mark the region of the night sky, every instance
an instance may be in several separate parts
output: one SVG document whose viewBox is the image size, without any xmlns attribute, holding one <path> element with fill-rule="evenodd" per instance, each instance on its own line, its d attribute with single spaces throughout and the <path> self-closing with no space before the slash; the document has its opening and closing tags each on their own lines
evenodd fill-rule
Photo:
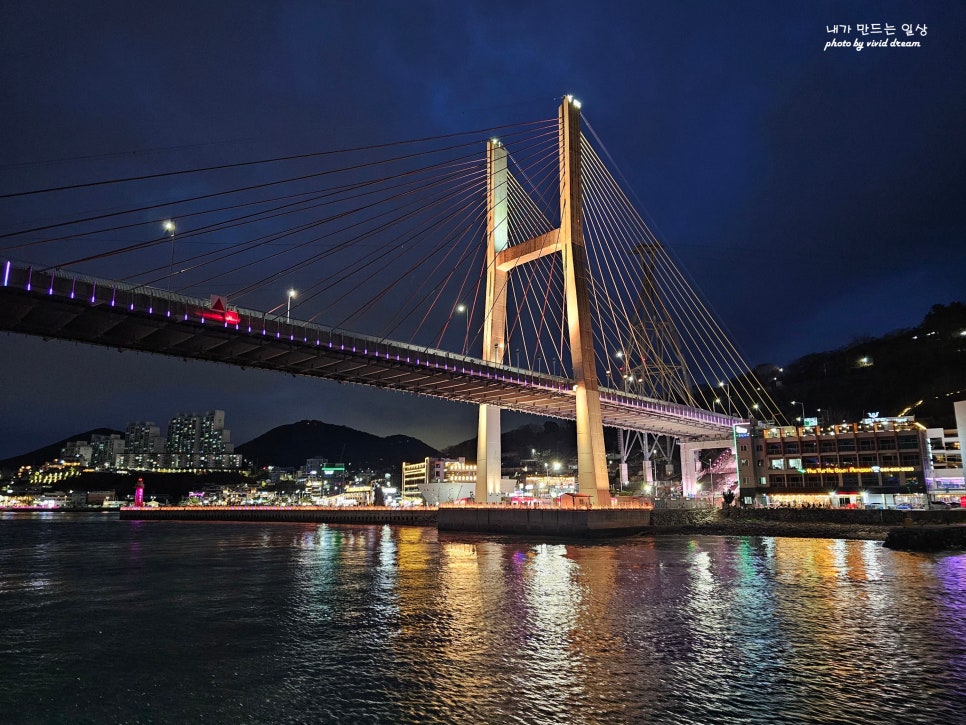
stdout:
<svg viewBox="0 0 966 725">
<path fill-rule="evenodd" d="M 0 7 L 0 195 L 127 173 L 139 163 L 174 169 L 213 158 L 238 160 L 412 139 L 555 116 L 561 95 L 572 93 L 620 168 L 641 211 L 696 282 L 750 364 L 785 363 L 810 352 L 833 349 L 855 339 L 917 324 L 933 304 L 966 300 L 966 139 L 966 4 L 959 2 L 541 2 L 95 2 L 5 2 Z M 439 448 L 475 436 L 475 408 L 326 382 L 4 334 L 0 334 L 0 459 L 93 427 L 123 428 L 132 419 L 166 423 L 176 412 L 224 409 L 233 440 L 240 444 L 276 425 L 311 418 L 382 434 L 407 433 Z M 85 211 L 0 199 L 0 233 Z M 871 39 L 918 41 L 921 47 L 853 47 Z M 858 25 L 875 23 L 895 33 L 862 35 Z M 830 40 L 848 41 L 851 47 L 823 49 Z M 833 25 L 849 25 L 849 33 L 827 33 Z M 509 416 L 504 426 L 527 420 Z"/>
</svg>

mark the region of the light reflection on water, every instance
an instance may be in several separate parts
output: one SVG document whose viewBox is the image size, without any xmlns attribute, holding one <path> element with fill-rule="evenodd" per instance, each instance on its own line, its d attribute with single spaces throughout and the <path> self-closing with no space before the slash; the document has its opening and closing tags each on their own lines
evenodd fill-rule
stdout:
<svg viewBox="0 0 966 725">
<path fill-rule="evenodd" d="M 966 722 L 966 555 L 913 555 L 885 550 L 878 542 L 741 537 L 680 537 L 642 538 L 578 545 L 470 535 L 439 535 L 432 529 L 281 524 L 143 523 L 76 517 L 5 517 L 0 522 L 0 722 L 185 722 L 510 723 L 867 723 Z"/>
</svg>

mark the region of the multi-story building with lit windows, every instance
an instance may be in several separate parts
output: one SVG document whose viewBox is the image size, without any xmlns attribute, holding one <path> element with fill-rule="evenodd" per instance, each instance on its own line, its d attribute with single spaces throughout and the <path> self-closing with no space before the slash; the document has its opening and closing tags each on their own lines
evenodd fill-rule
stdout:
<svg viewBox="0 0 966 725">
<path fill-rule="evenodd" d="M 189 470 L 214 470 L 238 468 L 241 466 L 241 455 L 234 454 L 233 445 L 230 441 L 230 432 L 224 428 L 225 420 L 224 411 L 216 410 L 201 414 L 181 414 L 172 419 L 169 425 L 163 454 L 160 456 L 159 467 L 166 469 Z"/>
<path fill-rule="evenodd" d="M 90 464 L 92 452 L 90 441 L 78 440 L 69 442 L 62 448 L 60 456 L 61 460 L 70 463 L 76 463 L 85 466 Z"/>
<path fill-rule="evenodd" d="M 159 426 L 152 422 L 130 422 L 125 429 L 125 453 L 149 454 L 162 452 L 164 448 L 164 438 L 161 434 Z"/>
<path fill-rule="evenodd" d="M 956 429 L 933 428 L 926 431 L 927 441 L 928 463 L 926 478 L 931 500 L 962 505 L 966 504 L 966 481 L 964 477 L 963 450 L 966 445 L 966 401 L 959 401 L 954 404 L 957 425 Z"/>
<path fill-rule="evenodd" d="M 400 495 L 401 500 L 412 502 L 422 501 L 431 505 L 471 496 L 475 493 L 477 465 L 467 463 L 463 457 L 456 459 L 438 459 L 426 458 L 418 463 L 402 463 L 402 480 Z"/>
<path fill-rule="evenodd" d="M 117 456 L 124 453 L 125 449 L 125 439 L 119 434 L 93 434 L 90 443 L 91 450 L 90 465 L 95 468 L 113 468 Z"/>
<path fill-rule="evenodd" d="M 925 428 L 910 417 L 888 418 L 869 417 L 860 422 L 826 426 L 770 426 L 759 423 L 753 427 L 737 427 L 735 440 L 738 463 L 740 498 L 744 505 L 787 505 L 893 507 L 902 503 L 925 506 L 928 459 Z"/>
<path fill-rule="evenodd" d="M 159 426 L 152 422 L 139 422 L 130 422 L 125 429 L 125 444 L 124 453 L 116 456 L 114 464 L 117 469 L 140 470 L 153 470 L 158 468 L 164 448 L 165 439 L 161 434 Z"/>
<path fill-rule="evenodd" d="M 945 430 L 940 428 L 927 429 L 927 440 L 929 464 L 927 479 L 931 489 L 953 488 L 962 489 L 964 484 L 964 477 L 962 453 L 958 429 Z"/>
</svg>

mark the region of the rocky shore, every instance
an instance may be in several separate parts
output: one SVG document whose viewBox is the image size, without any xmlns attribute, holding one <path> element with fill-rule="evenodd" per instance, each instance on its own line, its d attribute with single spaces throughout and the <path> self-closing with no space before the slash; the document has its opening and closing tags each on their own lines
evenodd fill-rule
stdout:
<svg viewBox="0 0 966 725">
<path fill-rule="evenodd" d="M 734 521 L 723 520 L 706 522 L 685 526 L 653 526 L 653 534 L 694 534 L 752 536 L 775 536 L 817 538 L 827 538 L 884 541 L 888 534 L 896 527 L 890 526 L 865 524 L 861 525 L 802 523 L 782 523 L 762 521 Z"/>
<path fill-rule="evenodd" d="M 735 509 L 728 511 L 704 509 L 687 511 L 671 510 L 656 510 L 652 512 L 652 526 L 654 534 L 695 534 L 753 536 L 778 536 L 867 540 L 884 540 L 889 532 L 896 527 L 895 523 L 864 521 L 845 521 L 815 520 L 826 517 L 818 515 L 809 516 L 810 520 L 801 520 L 798 516 L 786 514 L 752 513 Z"/>
</svg>

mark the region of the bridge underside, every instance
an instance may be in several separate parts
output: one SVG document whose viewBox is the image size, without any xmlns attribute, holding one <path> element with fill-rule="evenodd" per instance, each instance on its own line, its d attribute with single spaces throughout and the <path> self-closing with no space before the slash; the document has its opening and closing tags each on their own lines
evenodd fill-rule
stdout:
<svg viewBox="0 0 966 725">
<path fill-rule="evenodd" d="M 245 310 L 233 311 L 230 321 L 211 312 L 206 301 L 144 288 L 15 268 L 6 272 L 0 292 L 0 329 L 17 333 L 261 369 L 389 389 L 474 404 L 484 403 L 535 415 L 567 419 L 575 418 L 575 395 L 570 380 L 507 367 L 436 350 L 388 342 Z M 603 423 L 607 426 L 665 434 L 688 440 L 719 439 L 737 420 L 726 416 L 607 389 L 600 390 Z"/>
</svg>

